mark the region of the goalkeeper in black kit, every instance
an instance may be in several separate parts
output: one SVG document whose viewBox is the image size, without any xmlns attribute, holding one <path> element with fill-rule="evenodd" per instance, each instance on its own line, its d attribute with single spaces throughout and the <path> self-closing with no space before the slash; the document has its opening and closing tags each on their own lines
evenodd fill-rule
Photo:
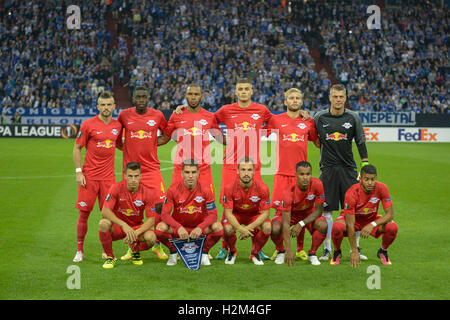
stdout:
<svg viewBox="0 0 450 320">
<path fill-rule="evenodd" d="M 352 145 L 352 141 L 355 140 L 361 160 L 363 166 L 368 164 L 368 154 L 365 141 L 366 141 L 361 121 L 357 112 L 345 109 L 346 97 L 346 90 L 344 86 L 340 84 L 336 84 L 331 87 L 329 97 L 331 105 L 329 109 L 323 110 L 317 113 L 314 118 L 320 142 L 320 169 L 321 173 L 320 178 L 324 186 L 325 199 L 323 216 L 327 219 L 328 229 L 324 245 L 324 250 L 320 260 L 325 261 L 331 259 L 331 232 L 333 223 L 332 214 L 334 210 L 339 210 L 339 204 L 343 208 L 346 191 L 354 184 L 358 182 L 358 178 L 357 167 L 353 156 Z M 367 260 L 359 248 L 359 231 L 356 236 L 357 238 L 357 245 L 361 260 Z"/>
</svg>

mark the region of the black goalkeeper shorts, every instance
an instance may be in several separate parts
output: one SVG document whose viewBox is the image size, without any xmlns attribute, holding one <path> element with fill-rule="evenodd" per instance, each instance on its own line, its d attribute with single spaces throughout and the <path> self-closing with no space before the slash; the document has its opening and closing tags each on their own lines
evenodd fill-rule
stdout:
<svg viewBox="0 0 450 320">
<path fill-rule="evenodd" d="M 320 180 L 323 182 L 325 196 L 324 211 L 332 211 L 339 210 L 339 203 L 342 209 L 344 207 L 345 197 L 346 192 L 353 184 L 358 183 L 357 178 L 357 170 L 356 168 L 340 166 L 336 166 L 332 167 L 323 167 L 319 170 L 321 170 Z"/>
</svg>

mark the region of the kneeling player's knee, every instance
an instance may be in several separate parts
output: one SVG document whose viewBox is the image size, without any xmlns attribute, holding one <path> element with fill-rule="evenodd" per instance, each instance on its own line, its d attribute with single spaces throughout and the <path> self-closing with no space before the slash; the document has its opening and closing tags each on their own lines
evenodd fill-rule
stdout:
<svg viewBox="0 0 450 320">
<path fill-rule="evenodd" d="M 223 230 L 223 227 L 221 223 L 220 222 L 217 222 L 213 223 L 211 227 L 213 232 Z"/>
<path fill-rule="evenodd" d="M 156 241 L 156 234 L 151 230 L 149 230 L 144 233 L 144 239 L 149 245 L 153 245 Z"/>
<path fill-rule="evenodd" d="M 225 225 L 224 228 L 224 233 L 228 235 L 230 235 L 234 233 L 235 232 L 234 228 L 230 225 Z"/>
<path fill-rule="evenodd" d="M 269 221 L 267 221 L 262 224 L 261 229 L 265 234 L 270 234 L 271 232 L 271 222 Z"/>
<path fill-rule="evenodd" d="M 332 236 L 338 236 L 344 233 L 346 229 L 346 225 L 343 223 L 339 221 L 337 221 L 333 224 L 332 229 Z"/>
<path fill-rule="evenodd" d="M 387 224 L 386 224 L 384 228 L 384 232 L 392 235 L 396 235 L 398 231 L 398 226 L 395 222 L 391 222 Z"/>
<path fill-rule="evenodd" d="M 112 225 L 112 222 L 110 220 L 106 219 L 101 219 L 99 222 L 99 230 L 102 232 L 106 232 L 110 230 Z"/>
<path fill-rule="evenodd" d="M 282 226 L 281 228 L 281 223 L 278 221 L 274 221 L 272 224 L 272 235 L 274 236 L 278 236 L 281 232 Z"/>
<path fill-rule="evenodd" d="M 320 233 L 325 234 L 327 233 L 328 225 L 325 220 L 319 220 L 314 222 L 314 229 L 318 230 Z"/>
<path fill-rule="evenodd" d="M 155 231 L 159 231 L 166 232 L 168 231 L 168 226 L 167 224 L 163 222 L 159 222 L 156 227 L 155 230 Z"/>
</svg>

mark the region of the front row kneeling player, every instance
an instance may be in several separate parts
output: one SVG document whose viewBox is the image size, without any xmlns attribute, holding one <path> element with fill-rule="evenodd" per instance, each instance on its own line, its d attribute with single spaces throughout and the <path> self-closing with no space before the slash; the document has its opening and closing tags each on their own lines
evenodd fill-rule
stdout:
<svg viewBox="0 0 450 320">
<path fill-rule="evenodd" d="M 381 247 L 376 254 L 381 260 L 382 264 L 387 265 L 391 264 L 387 251 L 389 247 L 395 239 L 398 231 L 398 226 L 393 220 L 394 215 L 391 198 L 386 184 L 377 181 L 377 169 L 371 164 L 362 167 L 361 172 L 360 183 L 355 184 L 346 192 L 344 208 L 332 227 L 332 238 L 334 246 L 333 258 L 329 264 L 336 265 L 340 263 L 341 253 L 340 247 L 344 236 L 348 236 L 351 248 L 350 261 L 350 265 L 357 268 L 361 262 L 356 243 L 355 232 L 360 231 L 361 238 L 366 238 L 370 235 L 376 238 L 382 237 Z M 385 212 L 384 216 L 378 215 L 378 210 L 380 201 Z"/>
<path fill-rule="evenodd" d="M 293 266 L 295 258 L 291 248 L 290 236 L 294 237 L 298 237 L 304 227 L 310 232 L 312 238 L 312 242 L 308 257 L 312 265 L 321 265 L 315 253 L 324 240 L 327 232 L 327 224 L 325 218 L 322 217 L 324 198 L 324 191 L 322 182 L 318 179 L 312 177 L 312 168 L 310 163 L 306 161 L 301 161 L 296 164 L 296 169 L 295 173 L 297 181 L 295 185 L 290 186 L 284 193 L 282 197 L 281 205 L 272 221 L 272 234 L 271 238 L 275 245 L 278 253 L 274 263 L 279 264 L 283 264 L 285 260 L 289 266 Z M 286 244 L 286 250 L 283 245 L 283 239 Z"/>
<path fill-rule="evenodd" d="M 154 244 L 156 240 L 156 236 L 152 229 L 155 218 L 155 209 L 154 205 L 160 201 L 159 197 L 154 197 L 152 192 L 140 183 L 141 177 L 141 168 L 139 162 L 131 162 L 126 164 L 124 174 L 125 180 L 113 184 L 110 189 L 106 197 L 102 211 L 102 218 L 99 223 L 99 237 L 105 253 L 107 257 L 103 265 L 104 268 L 109 269 L 114 267 L 116 260 L 114 257 L 112 246 L 112 241 L 123 239 L 132 248 L 132 263 L 136 265 L 142 265 L 143 263 L 140 252 L 151 248 Z M 144 223 L 143 221 L 144 210 L 146 215 L 147 219 Z"/>
<path fill-rule="evenodd" d="M 255 167 L 253 160 L 249 157 L 243 157 L 238 164 L 238 174 L 235 180 L 224 187 L 223 203 L 224 213 L 222 217 L 222 223 L 224 227 L 224 239 L 229 251 L 225 264 L 234 264 L 237 255 L 236 244 L 236 231 L 240 231 L 239 239 L 242 240 L 252 237 L 252 247 L 250 259 L 255 265 L 264 265 L 259 253 L 266 243 L 271 233 L 271 225 L 269 217 L 270 203 L 270 194 L 268 186 L 259 179 L 254 179 Z"/>
<path fill-rule="evenodd" d="M 167 197 L 162 209 L 162 213 L 161 220 L 156 227 L 155 231 L 158 238 L 162 243 L 168 247 L 170 253 L 167 265 L 170 266 L 176 265 L 178 255 L 170 239 L 177 238 L 186 240 L 199 238 L 202 235 L 206 235 L 201 261 L 201 265 L 211 265 L 208 253 L 211 247 L 217 243 L 223 235 L 223 229 L 221 224 L 217 221 L 218 217 L 215 203 L 215 199 L 209 184 L 198 183 L 199 173 L 199 165 L 192 159 L 186 159 L 182 165 L 182 176 L 183 180 L 171 185 L 167 192 Z"/>
</svg>

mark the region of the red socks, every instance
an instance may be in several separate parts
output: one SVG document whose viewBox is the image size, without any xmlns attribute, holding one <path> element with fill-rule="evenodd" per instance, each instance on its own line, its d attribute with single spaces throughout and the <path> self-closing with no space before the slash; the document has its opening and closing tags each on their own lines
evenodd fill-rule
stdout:
<svg viewBox="0 0 450 320">
<path fill-rule="evenodd" d="M 327 233 L 323 234 L 318 231 L 319 230 L 314 230 L 312 234 L 312 241 L 311 248 L 309 252 L 310 255 L 315 255 L 317 250 L 323 242 L 325 240 L 326 234 Z"/>
<path fill-rule="evenodd" d="M 271 238 L 273 242 L 275 245 L 276 250 L 279 252 L 284 252 L 285 250 L 283 238 L 283 234 L 281 232 L 279 235 L 275 236 L 271 235 Z"/>
<path fill-rule="evenodd" d="M 209 233 L 206 237 L 203 250 L 203 253 L 208 253 L 211 248 L 218 242 L 223 235 L 223 229 L 221 229 L 221 230 Z"/>
<path fill-rule="evenodd" d="M 346 232 L 346 225 L 342 223 L 338 222 L 336 222 L 334 223 L 333 224 L 331 233 L 334 249 L 336 251 L 340 250 L 340 248 L 344 235 L 345 230 Z"/>
<path fill-rule="evenodd" d="M 88 228 L 88 220 L 90 213 L 91 212 L 80 210 L 78 219 L 77 224 L 77 251 L 83 251 L 84 245 L 85 236 L 86 236 Z"/>
<path fill-rule="evenodd" d="M 398 226 L 395 222 L 391 222 L 387 224 L 386 224 L 384 228 L 384 232 L 382 236 L 382 244 L 381 246 L 383 250 L 387 250 L 391 244 L 392 244 L 396 237 L 398 232 Z"/>
<path fill-rule="evenodd" d="M 258 254 L 264 246 L 268 240 L 270 236 L 270 233 L 267 234 L 263 232 L 263 231 L 259 229 L 255 229 L 256 233 L 252 239 L 252 250 L 251 254 L 254 255 Z"/>
<path fill-rule="evenodd" d="M 302 229 L 300 233 L 297 238 L 297 252 L 304 250 L 304 242 L 305 228 L 302 228 Z"/>
<path fill-rule="evenodd" d="M 227 247 L 229 248 L 230 252 L 236 252 L 236 244 L 237 238 L 235 233 L 234 231 L 231 235 L 227 235 L 224 231 L 224 240 Z"/>
<path fill-rule="evenodd" d="M 156 229 L 155 232 L 156 236 L 161 243 L 162 243 L 169 249 L 170 253 L 175 253 L 176 251 L 175 247 L 173 245 L 169 240 L 173 238 L 172 234 Z"/>
<path fill-rule="evenodd" d="M 99 235 L 100 241 L 102 245 L 104 251 L 108 257 L 110 257 L 114 258 L 112 246 L 112 239 L 111 232 L 108 231 L 106 232 L 99 231 Z"/>
</svg>

